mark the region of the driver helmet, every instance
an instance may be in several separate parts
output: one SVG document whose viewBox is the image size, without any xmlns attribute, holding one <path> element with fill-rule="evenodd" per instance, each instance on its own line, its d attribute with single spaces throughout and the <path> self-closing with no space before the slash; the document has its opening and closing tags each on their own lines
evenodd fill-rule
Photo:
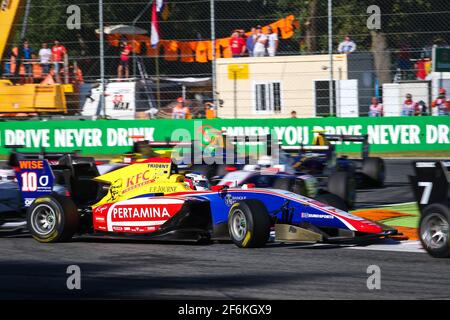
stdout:
<svg viewBox="0 0 450 320">
<path fill-rule="evenodd" d="M 273 163 L 272 158 L 273 157 L 267 156 L 261 156 L 257 163 L 258 163 L 259 167 L 262 168 L 267 168 L 271 167 Z"/>
<path fill-rule="evenodd" d="M 199 191 L 205 191 L 210 189 L 210 185 L 208 179 L 203 175 L 195 173 L 190 173 L 185 175 L 185 181 L 191 189 Z"/>
</svg>

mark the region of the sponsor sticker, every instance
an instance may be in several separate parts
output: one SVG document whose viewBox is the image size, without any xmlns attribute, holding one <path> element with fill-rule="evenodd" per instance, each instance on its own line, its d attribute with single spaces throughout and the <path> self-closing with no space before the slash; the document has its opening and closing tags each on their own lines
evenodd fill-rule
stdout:
<svg viewBox="0 0 450 320">
<path fill-rule="evenodd" d="M 229 207 L 230 207 L 234 204 L 239 201 L 245 200 L 247 198 L 244 196 L 233 196 L 233 195 L 228 193 L 228 194 L 225 195 L 224 200 L 225 204 Z"/>
</svg>

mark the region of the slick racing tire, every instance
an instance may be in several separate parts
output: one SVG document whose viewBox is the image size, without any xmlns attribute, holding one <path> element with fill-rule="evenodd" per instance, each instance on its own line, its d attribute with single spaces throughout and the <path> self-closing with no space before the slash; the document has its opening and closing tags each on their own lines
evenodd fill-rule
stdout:
<svg viewBox="0 0 450 320">
<path fill-rule="evenodd" d="M 329 177 L 328 182 L 328 192 L 333 194 L 343 199 L 346 204 L 349 208 L 353 208 L 355 202 L 356 194 L 356 182 L 349 172 L 335 172 Z"/>
<path fill-rule="evenodd" d="M 277 179 L 276 179 L 273 185 L 273 189 L 278 189 L 288 191 L 292 191 L 293 186 L 293 182 L 291 179 L 285 178 L 279 178 Z"/>
<path fill-rule="evenodd" d="M 421 216 L 419 228 L 419 233 L 421 242 L 426 251 L 432 256 L 438 258 L 450 258 L 450 211 L 449 207 L 442 204 L 432 204 L 424 208 Z"/>
<path fill-rule="evenodd" d="M 292 192 L 296 194 L 308 197 L 310 196 L 308 192 L 308 189 L 304 180 L 296 179 L 292 187 Z"/>
<path fill-rule="evenodd" d="M 368 181 L 372 186 L 379 187 L 383 187 L 385 180 L 385 165 L 384 160 L 378 157 L 370 157 L 365 159 L 364 159 L 362 167 L 362 173 L 370 180 Z"/>
<path fill-rule="evenodd" d="M 344 201 L 343 199 L 336 195 L 334 194 L 326 193 L 321 195 L 320 195 L 315 199 L 318 201 L 322 203 L 347 212 L 349 211 L 349 209 L 347 205 Z"/>
<path fill-rule="evenodd" d="M 53 194 L 36 199 L 27 211 L 27 225 L 30 232 L 34 239 L 43 243 L 49 243 L 64 242 L 70 240 L 78 229 L 79 225 L 79 217 L 76 206 L 72 200 L 66 197 L 55 194 Z"/>
<path fill-rule="evenodd" d="M 230 210 L 228 222 L 228 226 L 230 237 L 235 245 L 241 248 L 255 248 L 264 246 L 268 241 L 270 234 L 271 223 L 268 211 L 264 205 L 259 200 L 244 200 L 233 205 Z"/>
</svg>

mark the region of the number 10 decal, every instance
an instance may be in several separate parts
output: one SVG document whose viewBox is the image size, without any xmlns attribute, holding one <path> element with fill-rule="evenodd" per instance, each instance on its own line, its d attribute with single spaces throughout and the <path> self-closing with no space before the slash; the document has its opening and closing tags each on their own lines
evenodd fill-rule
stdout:
<svg viewBox="0 0 450 320">
<path fill-rule="evenodd" d="M 34 172 L 25 172 L 21 174 L 22 182 L 22 191 L 25 192 L 33 192 L 37 191 L 37 174 Z"/>
</svg>

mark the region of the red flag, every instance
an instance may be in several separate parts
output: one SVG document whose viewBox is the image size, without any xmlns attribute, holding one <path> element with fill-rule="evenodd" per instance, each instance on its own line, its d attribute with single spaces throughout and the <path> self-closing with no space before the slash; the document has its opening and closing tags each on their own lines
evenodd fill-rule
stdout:
<svg viewBox="0 0 450 320">
<path fill-rule="evenodd" d="M 160 38 L 159 27 L 157 10 L 157 6 L 155 1 L 154 1 L 152 6 L 151 25 L 151 44 L 152 48 L 156 48 L 159 42 Z"/>
</svg>

